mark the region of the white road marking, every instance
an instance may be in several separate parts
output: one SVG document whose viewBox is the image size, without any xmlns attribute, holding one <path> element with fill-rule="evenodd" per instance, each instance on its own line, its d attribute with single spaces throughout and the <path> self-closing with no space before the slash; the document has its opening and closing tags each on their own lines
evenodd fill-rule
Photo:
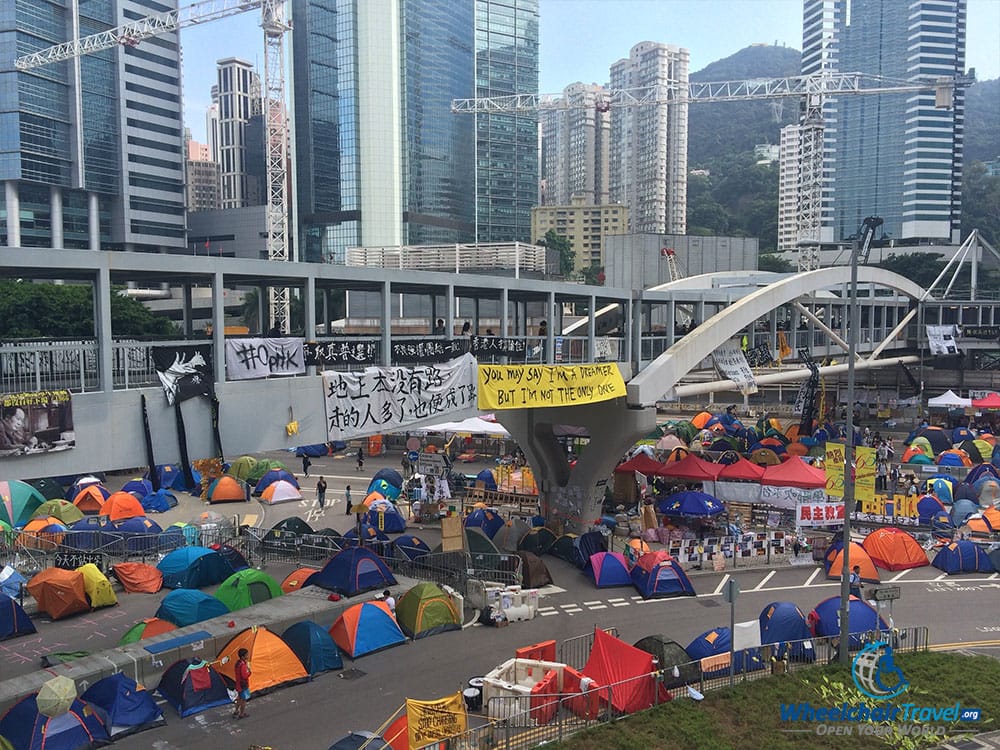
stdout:
<svg viewBox="0 0 1000 750">
<path fill-rule="evenodd" d="M 910 569 L 906 569 L 901 572 L 892 578 L 889 582 L 895 582 L 901 580 L 904 576 L 910 572 Z"/>
<path fill-rule="evenodd" d="M 630 606 L 631 603 L 627 601 L 621 601 L 619 602 L 610 603 L 612 607 L 619 607 Z"/>
<path fill-rule="evenodd" d="M 624 601 L 624 597 L 617 597 L 615 598 L 611 598 L 607 599 L 607 602 L 611 603 Z"/>
<path fill-rule="evenodd" d="M 765 584 L 775 575 L 776 571 L 772 570 L 761 580 L 759 584 L 750 590 L 753 591 L 760 591 Z"/>
<path fill-rule="evenodd" d="M 591 601 L 585 601 L 582 603 L 584 606 L 588 606 L 596 604 L 602 603 L 602 600 L 595 600 Z"/>
<path fill-rule="evenodd" d="M 713 596 L 720 595 L 723 589 L 723 588 L 730 578 L 730 576 L 727 572 L 723 577 L 719 583 L 715 590 L 711 595 Z"/>
<path fill-rule="evenodd" d="M 593 605 L 588 607 L 588 609 L 593 610 L 599 610 L 608 609 L 607 605 L 601 604 L 596 604 L 598 605 Z"/>
<path fill-rule="evenodd" d="M 821 569 L 821 568 L 817 567 L 809 577 L 803 585 L 803 587 L 807 587 L 811 585 L 814 580 L 818 575 Z"/>
<path fill-rule="evenodd" d="M 948 574 L 942 574 L 933 579 L 935 581 L 940 581 L 946 578 Z"/>
<path fill-rule="evenodd" d="M 988 578 L 990 580 L 996 579 L 1000 574 L 996 573 L 992 573 Z"/>
<path fill-rule="evenodd" d="M 559 612 L 554 610 L 552 611 L 544 611 L 544 612 L 539 610 L 539 614 L 543 617 L 548 616 L 555 615 L 559 614 Z"/>
</svg>

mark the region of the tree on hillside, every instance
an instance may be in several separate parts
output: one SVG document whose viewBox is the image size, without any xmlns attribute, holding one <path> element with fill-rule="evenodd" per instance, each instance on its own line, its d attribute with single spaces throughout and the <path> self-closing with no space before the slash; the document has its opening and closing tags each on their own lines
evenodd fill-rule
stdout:
<svg viewBox="0 0 1000 750">
<path fill-rule="evenodd" d="M 537 240 L 535 244 L 548 249 L 558 251 L 559 255 L 559 265 L 560 273 L 563 277 L 568 278 L 574 274 L 576 253 L 569 239 L 558 234 L 554 229 L 550 229 L 542 239 Z"/>
<path fill-rule="evenodd" d="M 992 246 L 999 249 L 1000 237 L 1000 176 L 987 176 L 984 164 L 974 161 L 965 168 L 963 176 L 962 205 L 962 236 L 966 238 L 973 229 L 978 229 L 982 238 Z"/>
<path fill-rule="evenodd" d="M 0 281 L 0 339 L 52 338 L 90 338 L 94 337 L 93 287 L 89 284 L 59 284 L 14 280 Z M 111 312 L 112 332 L 113 336 L 140 337 L 171 336 L 177 335 L 177 327 L 166 318 L 155 315 L 141 302 L 123 294 L 121 288 L 115 288 L 111 298 Z"/>
<path fill-rule="evenodd" d="M 767 253 L 760 253 L 758 260 L 758 270 L 765 271 L 783 273 L 790 273 L 796 270 L 794 265 L 778 255 Z"/>
</svg>

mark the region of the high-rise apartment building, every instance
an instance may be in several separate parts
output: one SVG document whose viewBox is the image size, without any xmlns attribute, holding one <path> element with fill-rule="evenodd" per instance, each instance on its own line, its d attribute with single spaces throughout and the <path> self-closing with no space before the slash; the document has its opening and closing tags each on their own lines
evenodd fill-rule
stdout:
<svg viewBox="0 0 1000 750">
<path fill-rule="evenodd" d="M 186 162 L 186 179 L 187 211 L 192 212 L 219 209 L 219 165 L 211 159 L 211 149 L 209 145 L 194 141 L 191 137 L 190 129 L 184 128 L 187 161 Z"/>
<path fill-rule="evenodd" d="M 537 116 L 453 115 L 450 101 L 478 95 L 537 91 L 537 0 L 367 0 L 361 3 L 338 0 L 293 0 L 292 61 L 292 104 L 295 116 L 295 171 L 300 258 L 312 261 L 343 262 L 347 246 L 388 246 L 530 239 L 530 209 L 538 201 Z"/>
<path fill-rule="evenodd" d="M 7 40 L 0 61 L 0 178 L 4 183 L 4 199 L 0 207 L 0 243 L 11 246 L 159 251 L 185 248 L 184 140 L 182 131 L 178 39 L 174 32 L 145 40 L 140 47 L 123 46 L 25 71 L 14 70 L 14 56 L 68 41 L 78 20 L 79 36 L 97 33 L 155 12 L 176 9 L 178 0 L 108 0 L 98 3 L 59 3 L 39 2 L 9 3 L 10 12 L 0 14 L 0 37 Z"/>
<path fill-rule="evenodd" d="M 610 196 L 612 202 L 627 205 L 631 231 L 635 233 L 682 234 L 686 231 L 687 152 L 687 104 L 664 104 L 617 108 L 613 113 L 611 121 Z M 610 88 L 626 89 L 689 83 L 689 50 L 673 45 L 650 42 L 642 42 L 632 47 L 629 58 L 617 61 L 610 69 Z"/>
<path fill-rule="evenodd" d="M 935 239 L 959 241 L 963 155 L 964 93 L 957 89 L 951 109 L 936 108 L 934 90 L 869 96 L 844 96 L 828 101 L 825 108 L 824 181 L 821 241 L 837 242 L 856 234 L 865 216 L 878 215 L 884 219 L 883 233 L 896 240 Z M 965 73 L 966 0 L 804 0 L 802 74 L 857 71 L 898 79 L 933 80 Z"/>
<path fill-rule="evenodd" d="M 218 134 L 213 145 L 213 158 L 220 166 L 220 195 L 222 208 L 239 208 L 259 204 L 261 200 L 259 185 L 248 185 L 250 168 L 248 161 L 248 151 L 260 153 L 262 149 L 248 149 L 248 135 L 247 126 L 253 117 L 261 117 L 261 93 L 260 78 L 249 62 L 236 58 L 226 58 L 217 61 L 217 85 L 212 89 L 214 103 L 218 109 Z"/>
<path fill-rule="evenodd" d="M 563 89 L 563 97 L 571 106 L 565 109 L 544 110 L 541 115 L 541 148 L 540 169 L 543 186 L 542 205 L 564 206 L 569 204 L 573 196 L 581 196 L 586 203 L 599 205 L 609 203 L 609 172 L 610 108 L 600 106 L 605 90 L 601 85 L 575 83 Z"/>
<path fill-rule="evenodd" d="M 790 251 L 796 249 L 798 240 L 798 208 L 800 167 L 799 163 L 800 153 L 800 136 L 801 126 L 792 124 L 784 127 L 780 131 L 779 154 L 779 169 L 777 245 L 777 251 Z"/>
<path fill-rule="evenodd" d="M 588 201 L 588 196 L 581 194 L 572 196 L 568 205 L 534 207 L 532 211 L 532 235 L 536 241 L 543 239 L 549 230 L 569 240 L 575 253 L 574 268 L 578 271 L 585 268 L 604 265 L 603 245 L 606 236 L 625 234 L 627 224 L 627 210 L 623 205 L 597 205 Z"/>
</svg>

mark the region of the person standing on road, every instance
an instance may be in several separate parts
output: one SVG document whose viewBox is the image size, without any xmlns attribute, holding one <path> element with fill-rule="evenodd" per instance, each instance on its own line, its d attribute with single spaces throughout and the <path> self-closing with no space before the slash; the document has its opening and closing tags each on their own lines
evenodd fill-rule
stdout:
<svg viewBox="0 0 1000 750">
<path fill-rule="evenodd" d="M 302 455 L 302 467 L 304 475 L 307 477 L 309 476 L 309 469 L 311 465 L 311 461 L 308 455 Z"/>
<path fill-rule="evenodd" d="M 317 501 L 321 511 L 325 506 L 325 496 L 327 488 L 327 484 L 323 476 L 321 476 L 318 481 L 316 487 Z"/>
<path fill-rule="evenodd" d="M 861 571 L 860 566 L 856 565 L 853 568 L 849 578 L 849 583 L 850 595 L 859 599 L 862 599 L 862 592 L 863 584 L 861 578 Z"/>
<path fill-rule="evenodd" d="M 357 454 L 357 471 L 363 471 L 364 467 L 364 458 L 363 449 L 359 447 Z"/>
<path fill-rule="evenodd" d="M 247 661 L 249 653 L 245 647 L 238 650 L 238 659 L 234 669 L 234 678 L 237 695 L 235 702 L 234 718 L 239 719 L 247 717 L 247 703 L 250 698 L 249 679 L 251 671 L 248 661 Z"/>
<path fill-rule="evenodd" d="M 345 488 L 345 496 L 346 508 L 345 515 L 350 515 L 352 506 L 351 499 L 351 487 L 348 483 Z"/>
<path fill-rule="evenodd" d="M 386 588 L 383 592 L 382 597 L 389 609 L 391 613 L 395 616 L 396 608 L 396 600 L 391 594 L 390 590 Z"/>
</svg>

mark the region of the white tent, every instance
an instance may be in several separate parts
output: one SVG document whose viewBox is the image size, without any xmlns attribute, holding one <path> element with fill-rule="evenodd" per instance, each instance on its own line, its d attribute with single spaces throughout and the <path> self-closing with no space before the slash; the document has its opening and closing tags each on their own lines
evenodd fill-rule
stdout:
<svg viewBox="0 0 1000 750">
<path fill-rule="evenodd" d="M 971 407 L 973 400 L 960 397 L 952 391 L 950 390 L 939 396 L 928 399 L 928 408 L 945 408 L 949 409 Z"/>
<path fill-rule="evenodd" d="M 509 433 L 501 424 L 478 417 L 473 417 L 459 422 L 449 422 L 426 426 L 419 431 L 424 432 L 467 433 L 475 435 L 485 435 L 501 437 L 509 437 Z"/>
</svg>

